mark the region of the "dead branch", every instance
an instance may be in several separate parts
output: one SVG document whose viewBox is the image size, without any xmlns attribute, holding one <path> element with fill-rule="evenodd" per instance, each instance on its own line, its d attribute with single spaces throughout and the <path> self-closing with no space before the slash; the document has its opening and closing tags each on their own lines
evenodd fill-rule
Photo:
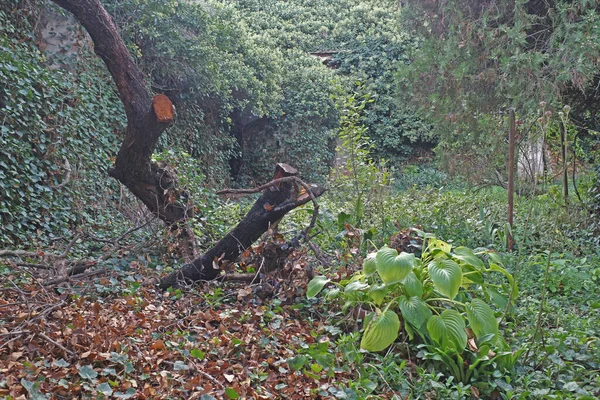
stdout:
<svg viewBox="0 0 600 400">
<path fill-rule="evenodd" d="M 37 332 L 36 335 L 49 342 L 53 344 L 68 354 L 72 357 L 76 357 L 76 354 L 59 343 L 54 340 L 50 338 L 46 335 L 40 332 Z"/>
<path fill-rule="evenodd" d="M 304 230 L 304 236 L 307 237 L 314 226 L 318 217 L 319 206 L 312 189 L 316 189 L 316 185 L 312 187 L 296 176 L 287 176 L 280 178 L 274 179 L 267 183 L 257 187 L 248 189 L 224 189 L 216 192 L 220 195 L 227 194 L 252 194 L 261 192 L 272 187 L 278 187 L 281 183 L 288 182 L 294 182 L 300 185 L 304 188 L 305 193 L 300 196 L 297 200 L 304 195 L 308 196 L 314 205 L 312 217 L 310 223 Z M 277 207 L 288 206 L 285 202 Z"/>
</svg>

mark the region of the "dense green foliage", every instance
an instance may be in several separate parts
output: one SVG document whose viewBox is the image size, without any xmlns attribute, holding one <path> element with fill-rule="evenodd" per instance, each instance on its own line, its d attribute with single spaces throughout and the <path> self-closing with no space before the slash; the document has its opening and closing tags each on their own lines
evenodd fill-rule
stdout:
<svg viewBox="0 0 600 400">
<path fill-rule="evenodd" d="M 283 3 L 275 0 L 261 1 L 240 1 L 236 6 L 243 11 L 249 25 L 273 38 L 278 46 L 285 48 L 298 48 L 325 58 L 327 65 L 334 69 L 345 92 L 354 92 L 355 82 L 361 82 L 362 94 L 370 95 L 374 100 L 366 109 L 363 118 L 377 151 L 372 154 L 377 158 L 384 158 L 396 165 L 423 150 L 427 151 L 433 143 L 428 127 L 418 119 L 407 105 L 399 100 L 396 94 L 396 74 L 399 67 L 408 61 L 408 55 L 414 45 L 409 35 L 400 30 L 398 20 L 400 9 L 397 1 L 373 0 L 359 2 L 345 1 L 297 1 Z"/>
<path fill-rule="evenodd" d="M 598 28 L 600 20 L 597 1 L 567 1 L 557 0 L 546 2 L 483 1 L 409 1 L 403 16 L 404 26 L 421 38 L 419 48 L 411 56 L 412 63 L 400 75 L 404 98 L 419 105 L 421 110 L 433 124 L 440 141 L 438 152 L 449 167 L 464 175 L 474 175 L 479 181 L 494 174 L 494 169 L 504 170 L 506 119 L 504 113 L 513 106 L 518 114 L 520 137 L 525 141 L 535 141 L 542 135 L 535 122 L 541 113 L 560 111 L 565 104 L 570 105 L 574 133 L 567 139 L 583 149 L 578 156 L 587 161 L 597 156 L 598 137 L 596 133 L 600 128 L 597 111 L 600 94 L 598 90 Z M 538 105 L 542 100 L 549 105 L 540 112 Z M 559 131 L 560 120 L 556 117 L 554 130 Z"/>
<path fill-rule="evenodd" d="M 593 1 L 514 2 L 504 1 L 409 1 L 405 11 L 391 0 L 202 1 L 110 0 L 105 2 L 151 89 L 173 99 L 177 112 L 176 123 L 165 132 L 153 160 L 172 166 L 196 211 L 190 224 L 201 248 L 209 247 L 240 219 L 250 203 L 221 201 L 212 187 L 227 185 L 232 177 L 240 184 L 261 183 L 270 177 L 274 162 L 285 161 L 297 166 L 307 181 L 327 181 L 330 190 L 319 199 L 320 217 L 311 237 L 313 253 L 297 248 L 289 262 L 306 277 L 316 269 L 316 278 L 286 282 L 281 276 L 265 279 L 269 286 L 292 285 L 296 295 L 306 286 L 307 298 L 271 290 L 271 299 L 255 286 L 230 289 L 221 282 L 157 295 L 147 284 L 149 276 L 172 270 L 181 262 L 169 251 L 175 235 L 153 235 L 155 240 L 129 249 L 104 238 L 144 222 L 144 209 L 127 210 L 128 198 L 106 174 L 119 145 L 125 114 L 103 65 L 85 47 L 58 68 L 36 49 L 30 11 L 14 0 L 0 6 L 0 247 L 46 248 L 49 239 L 77 237 L 71 252 L 94 260 L 102 275 L 54 292 L 68 311 L 97 321 L 100 310 L 83 308 L 89 299 L 117 313 L 150 321 L 149 311 L 160 309 L 161 327 L 132 329 L 141 338 L 112 348 L 109 358 L 70 369 L 93 385 L 81 386 L 82 393 L 112 393 L 111 384 L 127 386 L 129 395 L 158 377 L 166 388 L 176 370 L 197 378 L 188 361 L 203 373 L 209 359 L 221 359 L 228 343 L 228 363 L 241 355 L 262 355 L 238 383 L 261 394 L 273 370 L 286 378 L 273 384 L 281 389 L 299 379 L 313 382 L 311 396 L 367 399 L 380 395 L 401 398 L 591 399 L 600 397 L 600 303 L 595 292 L 600 281 L 599 190 L 590 164 L 598 170 L 597 105 L 598 3 Z M 498 186 L 473 189 L 459 175 L 470 175 L 479 183 L 505 167 L 505 113 L 507 107 L 517 107 L 521 143 L 545 138 L 550 158 L 557 159 L 564 133 L 569 143 L 571 168 L 579 189 L 567 202 L 552 179 L 534 180 L 516 197 L 514 226 L 506 225 L 506 190 Z M 1 286 L 21 301 L 19 285 L 36 286 L 35 256 L 0 260 Z M 53 365 L 41 353 L 24 363 L 23 393 L 40 396 L 48 385 L 67 387 L 72 383 L 38 371 L 65 366 L 65 359 Z M 293 236 L 308 223 L 312 213 L 311 203 L 288 214 L 278 227 L 277 240 Z M 433 145 L 432 131 L 441 142 L 436 151 L 448 169 L 440 172 L 433 164 L 405 165 L 406 159 Z M 273 332 L 285 333 L 297 323 L 310 332 L 305 336 L 267 337 Z M 143 345 L 151 356 L 142 365 L 127 361 Z M 205 327 L 189 328 L 187 317 L 200 308 Z M 227 266 L 238 272 L 260 271 L 263 266 L 242 264 Z M 1 377 L 0 389 L 20 383 Z M 229 301 L 232 308 L 222 313 L 213 308 Z M 165 361 L 159 365 L 153 356 L 170 351 Z M 515 251 L 508 250 L 508 234 L 515 236 Z M 250 327 L 247 343 L 235 335 Z M 74 328 L 58 327 L 62 340 Z M 233 399 L 239 388 L 222 388 Z M 277 358 L 268 353 L 279 339 Z M 7 308 L 20 304 L 12 300 L 0 305 Z M 111 367 L 97 374 L 102 361 Z M 419 107 L 423 121 L 410 111 Z M 231 317 L 233 330 L 221 323 Z M 78 329 L 97 328 L 85 322 Z M 226 372 L 229 383 L 239 378 Z M 19 322 L 3 315 L 2 322 Z M 178 388 L 192 381 L 182 378 Z"/>
<path fill-rule="evenodd" d="M 275 39 L 251 27 L 242 13 L 227 2 L 198 3 L 150 1 L 107 2 L 125 40 L 142 68 L 149 76 L 153 89 L 167 95 L 174 101 L 178 111 L 177 122 L 164 138 L 162 146 L 178 147 L 201 160 L 205 174 L 211 182 L 227 182 L 229 175 L 242 180 L 264 180 L 271 176 L 274 162 L 287 162 L 300 168 L 309 180 L 322 180 L 332 156 L 331 140 L 337 119 L 331 95 L 335 88 L 332 74 L 313 57 L 301 51 L 279 47 Z"/>
<path fill-rule="evenodd" d="M 119 133 L 125 123 L 121 104 L 95 56 L 84 53 L 73 66 L 80 72 L 74 74 L 59 70 L 49 70 L 44 62 L 44 57 L 35 47 L 24 26 L 28 26 L 25 16 L 18 9 L 4 6 L 0 10 L 0 80 L 4 83 L 0 88 L 0 192 L 0 243 L 33 243 L 41 239 L 48 239 L 49 234 L 59 235 L 69 228 L 85 223 L 89 230 L 107 224 L 114 206 L 111 200 L 118 191 L 115 184 L 106 179 L 106 172 L 118 147 Z"/>
</svg>

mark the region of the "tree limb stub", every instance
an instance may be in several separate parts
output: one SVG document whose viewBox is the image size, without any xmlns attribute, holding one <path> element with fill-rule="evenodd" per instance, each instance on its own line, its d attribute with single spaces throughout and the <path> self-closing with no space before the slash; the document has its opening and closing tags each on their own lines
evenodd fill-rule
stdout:
<svg viewBox="0 0 600 400">
<path fill-rule="evenodd" d="M 279 221 L 291 210 L 312 201 L 316 208 L 311 223 L 307 229 L 312 228 L 318 208 L 316 199 L 326 191 L 322 186 L 308 185 L 300 180 L 297 176 L 283 176 L 257 188 L 244 190 L 226 190 L 219 193 L 256 193 L 262 190 L 262 195 L 258 198 L 251 209 L 238 225 L 203 255 L 190 264 L 186 264 L 179 270 L 164 277 L 159 284 L 160 288 L 165 289 L 187 283 L 191 283 L 204 280 L 212 280 L 220 276 L 219 263 L 224 260 L 235 261 L 242 252 L 262 236 L 268 229 Z M 275 176 L 281 176 L 281 168 L 279 164 Z M 283 171 L 284 175 L 290 173 Z M 301 190 L 297 184 L 301 184 Z"/>
<path fill-rule="evenodd" d="M 188 207 L 177 200 L 161 182 L 169 181 L 174 182 L 175 178 L 169 171 L 152 163 L 151 158 L 159 137 L 174 118 L 174 110 L 171 101 L 164 95 L 152 96 L 146 87 L 145 76 L 132 59 L 111 18 L 99 0 L 52 0 L 59 6 L 72 13 L 91 36 L 96 54 L 102 59 L 112 76 L 125 109 L 127 120 L 126 136 L 119 151 L 114 167 L 107 172 L 122 183 L 147 206 L 150 211 L 169 225 L 177 224 L 188 219 Z"/>
</svg>

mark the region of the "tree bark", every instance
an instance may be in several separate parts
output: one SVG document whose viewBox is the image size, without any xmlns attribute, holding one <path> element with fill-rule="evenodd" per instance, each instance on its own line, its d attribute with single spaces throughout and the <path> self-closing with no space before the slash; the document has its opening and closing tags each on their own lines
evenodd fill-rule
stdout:
<svg viewBox="0 0 600 400">
<path fill-rule="evenodd" d="M 125 109 L 127 119 L 126 136 L 121 146 L 114 165 L 108 172 L 110 176 L 116 178 L 147 206 L 149 210 L 169 225 L 178 224 L 190 217 L 187 205 L 178 201 L 180 195 L 172 184 L 177 180 L 168 169 L 160 167 L 150 160 L 160 135 L 172 121 L 172 113 L 163 113 L 164 108 L 172 107 L 170 100 L 163 95 L 152 96 L 147 89 L 144 74 L 134 63 L 109 14 L 103 7 L 99 0 L 53 0 L 56 4 L 72 13 L 88 32 L 94 44 L 94 51 L 105 63 L 112 76 Z"/>
<path fill-rule="evenodd" d="M 264 234 L 270 227 L 274 227 L 289 211 L 310 201 L 312 197 L 307 193 L 303 193 L 293 180 L 269 187 L 264 190 L 251 209 L 238 225 L 202 256 L 191 263 L 185 265 L 179 270 L 164 277 L 159 284 L 160 289 L 165 289 L 183 284 L 187 284 L 203 280 L 212 280 L 220 276 L 219 264 L 223 261 L 235 261 L 241 253 Z M 294 176 L 298 173 L 292 168 L 283 171 L 280 166 L 290 167 L 283 164 L 278 164 L 274 179 L 290 176 Z M 314 197 L 318 197 L 325 192 L 324 188 L 312 185 L 310 189 Z"/>
<path fill-rule="evenodd" d="M 72 13 L 88 32 L 93 40 L 95 53 L 104 61 L 114 80 L 127 116 L 126 136 L 121 146 L 113 168 L 108 171 L 109 175 L 120 181 L 156 215 L 168 225 L 182 228 L 180 235 L 192 243 L 193 235 L 184 223 L 191 215 L 187 205 L 179 201 L 180 196 L 175 187 L 176 178 L 171 171 L 152 162 L 151 157 L 160 136 L 173 119 L 173 105 L 162 93 L 153 97 L 146 87 L 145 77 L 140 69 L 135 65 L 110 16 L 98 0 L 53 0 L 56 4 Z M 204 255 L 185 265 L 178 271 L 162 279 L 160 286 L 166 288 L 184 282 L 215 279 L 219 274 L 218 262 L 222 260 L 234 261 L 240 254 L 289 211 L 312 200 L 324 192 L 323 188 L 316 187 L 310 188 L 310 194 L 298 190 L 297 182 L 292 180 L 283 182 L 265 189 L 248 214 L 237 226 Z M 279 164 L 275 178 L 297 175 L 297 171 L 284 164 Z"/>
</svg>

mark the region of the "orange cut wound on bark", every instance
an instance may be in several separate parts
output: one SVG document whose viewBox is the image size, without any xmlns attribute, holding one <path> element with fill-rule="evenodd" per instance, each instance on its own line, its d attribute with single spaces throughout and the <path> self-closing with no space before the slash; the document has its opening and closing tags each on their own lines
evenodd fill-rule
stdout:
<svg viewBox="0 0 600 400">
<path fill-rule="evenodd" d="M 174 116 L 174 107 L 172 103 L 166 95 L 159 94 L 153 97 L 153 108 L 158 121 L 159 122 L 163 123 L 172 121 Z"/>
</svg>

